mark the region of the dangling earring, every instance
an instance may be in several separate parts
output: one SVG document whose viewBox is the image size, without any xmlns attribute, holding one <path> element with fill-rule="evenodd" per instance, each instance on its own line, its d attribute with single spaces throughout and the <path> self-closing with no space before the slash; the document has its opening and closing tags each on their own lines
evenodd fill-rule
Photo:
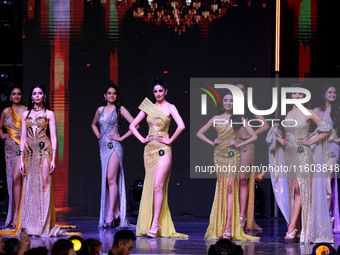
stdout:
<svg viewBox="0 0 340 255">
<path fill-rule="evenodd" d="M 45 97 L 44 102 L 45 104 L 47 100 L 47 99 Z"/>
<path fill-rule="evenodd" d="M 107 102 L 107 98 L 105 96 L 105 102 Z"/>
<path fill-rule="evenodd" d="M 32 101 L 32 105 L 34 103 L 33 99 Z"/>
</svg>

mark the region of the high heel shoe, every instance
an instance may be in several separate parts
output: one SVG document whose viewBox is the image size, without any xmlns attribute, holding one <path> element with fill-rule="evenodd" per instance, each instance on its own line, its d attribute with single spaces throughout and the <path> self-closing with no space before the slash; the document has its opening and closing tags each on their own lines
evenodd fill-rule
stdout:
<svg viewBox="0 0 340 255">
<path fill-rule="evenodd" d="M 243 229 L 245 227 L 246 219 L 246 217 L 244 217 L 240 216 L 240 223 Z"/>
<path fill-rule="evenodd" d="M 222 236 L 223 239 L 230 239 L 231 237 L 231 231 L 232 227 L 228 228 L 230 229 L 225 230 L 225 231 Z"/>
<path fill-rule="evenodd" d="M 114 224 L 114 222 L 116 218 L 113 216 L 112 220 L 109 222 L 104 221 L 106 222 L 103 224 L 103 228 L 112 228 Z"/>
<path fill-rule="evenodd" d="M 120 223 L 120 216 L 119 214 L 116 218 L 115 216 L 112 224 L 112 227 L 115 228 L 119 227 Z"/>
<path fill-rule="evenodd" d="M 155 238 L 158 236 L 158 231 L 161 226 L 158 224 L 152 224 L 152 226 L 156 226 L 158 228 L 154 231 L 149 230 L 146 234 L 148 236 L 146 237 Z"/>
<path fill-rule="evenodd" d="M 296 242 L 296 234 L 298 230 L 299 229 L 295 229 L 290 233 L 286 232 L 286 236 L 283 238 L 288 242 Z"/>
</svg>

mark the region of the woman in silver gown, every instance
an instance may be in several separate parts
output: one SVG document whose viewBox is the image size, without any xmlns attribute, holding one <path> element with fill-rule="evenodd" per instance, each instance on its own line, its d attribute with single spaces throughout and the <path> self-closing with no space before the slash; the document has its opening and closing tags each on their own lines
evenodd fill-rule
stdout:
<svg viewBox="0 0 340 255">
<path fill-rule="evenodd" d="M 325 173 L 319 170 L 318 164 L 322 168 L 327 160 L 327 153 L 325 143 L 332 130 L 330 126 L 323 122 L 314 111 L 308 109 L 309 115 L 305 115 L 294 105 L 292 109 L 286 115 L 284 127 L 274 126 L 269 132 L 267 136 L 267 141 L 270 146 L 270 163 L 278 166 L 285 165 L 290 171 L 287 172 L 287 179 L 282 177 L 272 179 L 274 193 L 278 204 L 289 225 L 285 238 L 288 241 L 295 241 L 299 236 L 299 243 L 306 243 L 333 242 L 334 240 L 330 223 L 325 182 Z M 309 134 L 309 128 L 312 121 L 318 126 L 312 134 Z M 292 93 L 292 99 L 301 99 L 305 95 L 301 93 Z"/>
<path fill-rule="evenodd" d="M 125 185 L 123 163 L 123 146 L 119 143 L 132 134 L 131 131 L 126 132 L 122 137 L 118 133 L 123 116 L 130 124 L 134 119 L 128 111 L 122 104 L 121 95 L 118 88 L 115 84 L 111 84 L 104 90 L 104 106 L 99 107 L 96 112 L 91 126 L 94 133 L 99 140 L 100 155 L 102 168 L 101 197 L 100 214 L 99 227 L 104 227 L 104 228 L 117 226 L 122 227 L 130 227 L 126 214 L 126 200 Z M 99 124 L 100 130 L 98 129 L 97 124 Z"/>
</svg>

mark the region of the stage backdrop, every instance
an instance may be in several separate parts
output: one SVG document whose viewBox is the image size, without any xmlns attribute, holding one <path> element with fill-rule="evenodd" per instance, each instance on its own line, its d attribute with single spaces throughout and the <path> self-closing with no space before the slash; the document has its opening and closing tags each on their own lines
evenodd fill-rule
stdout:
<svg viewBox="0 0 340 255">
<path fill-rule="evenodd" d="M 138 106 L 145 96 L 152 98 L 152 82 L 157 77 L 164 79 L 168 87 L 167 101 L 175 104 L 185 123 L 187 128 L 173 145 L 173 162 L 169 187 L 169 204 L 173 215 L 185 214 L 202 217 L 208 217 L 214 196 L 215 180 L 189 179 L 189 86 L 191 77 L 270 77 L 273 73 L 273 31 L 274 25 L 272 1 L 251 2 L 231 6 L 223 16 L 210 24 L 188 29 L 180 35 L 173 28 L 161 27 L 133 17 L 133 12 L 125 1 L 119 1 L 122 5 L 118 7 L 115 1 L 109 0 L 77 1 L 63 0 L 49 1 L 45 0 L 39 1 L 30 0 L 25 1 L 24 12 L 25 17 L 23 35 L 24 55 L 24 88 L 25 104 L 29 99 L 29 88 L 35 84 L 42 84 L 48 88 L 53 109 L 57 118 L 58 142 L 58 161 L 54 176 L 56 204 L 59 215 L 84 216 L 99 216 L 101 167 L 100 166 L 98 142 L 90 126 L 96 110 L 101 104 L 104 89 L 110 80 L 114 80 L 120 87 L 126 107 L 134 117 L 138 114 Z M 122 142 L 124 149 L 124 164 L 127 193 L 136 180 L 144 180 L 143 147 L 138 140 L 132 136 Z M 263 209 L 264 215 L 271 215 L 271 206 L 272 194 L 269 180 L 261 182 L 264 203 Z M 260 148 L 261 153 L 256 152 L 256 163 L 267 163 L 267 147 L 264 141 L 265 135 L 261 135 L 255 147 Z M 144 121 L 139 131 L 145 136 L 148 129 Z M 123 122 L 121 134 L 128 130 L 127 122 Z M 172 125 L 170 133 L 174 132 L 176 125 Z M 264 102 L 254 102 L 259 106 Z"/>
</svg>

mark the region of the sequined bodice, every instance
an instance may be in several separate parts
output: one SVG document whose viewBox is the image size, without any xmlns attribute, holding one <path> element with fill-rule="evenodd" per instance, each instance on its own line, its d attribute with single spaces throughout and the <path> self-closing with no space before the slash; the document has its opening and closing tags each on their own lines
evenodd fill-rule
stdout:
<svg viewBox="0 0 340 255">
<path fill-rule="evenodd" d="M 215 129 L 217 133 L 217 138 L 218 138 L 224 141 L 236 140 L 236 139 L 238 135 L 239 130 L 234 130 L 234 128 L 230 124 L 227 126 L 223 124 L 224 125 L 217 125 L 216 124 Z"/>
<path fill-rule="evenodd" d="M 171 119 L 165 116 L 160 116 L 155 118 L 148 115 L 147 117 L 147 121 L 149 128 L 149 134 L 154 135 L 167 135 L 171 121 Z"/>
<path fill-rule="evenodd" d="M 13 124 L 11 115 L 8 115 L 4 120 L 4 127 L 7 129 L 11 128 L 12 129 L 17 131 L 21 131 L 17 129 L 14 124 Z"/>
<path fill-rule="evenodd" d="M 104 112 L 105 108 L 104 108 L 98 120 L 98 122 L 100 126 L 100 132 L 102 136 L 109 136 L 111 132 L 112 131 L 113 131 L 112 134 L 118 134 L 118 122 L 117 118 L 116 109 L 114 109 L 105 119 L 104 116 Z"/>
<path fill-rule="evenodd" d="M 288 143 L 288 144 L 292 143 L 297 145 L 295 146 L 298 146 L 296 142 L 298 140 L 297 139 L 306 137 L 308 133 L 309 129 L 309 123 L 303 120 L 294 118 L 294 116 L 289 112 L 286 117 L 286 120 L 290 119 L 294 119 L 296 122 L 297 123 L 295 127 L 293 121 L 286 121 L 285 125 L 294 127 L 284 127 L 285 132 Z"/>
<path fill-rule="evenodd" d="M 26 123 L 27 131 L 27 135 L 28 137 L 33 139 L 35 138 L 39 138 L 46 135 L 46 131 L 48 124 L 48 119 L 47 121 L 46 117 L 39 117 L 35 119 L 34 119 L 31 117 L 27 117 L 25 121 Z"/>
</svg>

